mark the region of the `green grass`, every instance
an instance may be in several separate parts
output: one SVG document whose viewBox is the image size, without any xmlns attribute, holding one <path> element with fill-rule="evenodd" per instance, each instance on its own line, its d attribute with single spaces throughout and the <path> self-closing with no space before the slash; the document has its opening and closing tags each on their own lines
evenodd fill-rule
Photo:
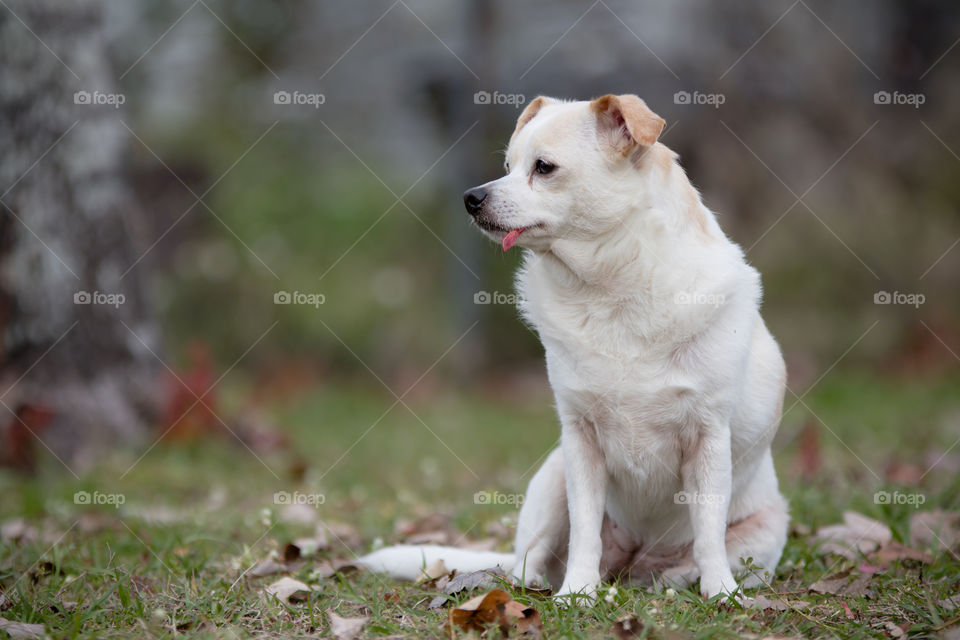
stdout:
<svg viewBox="0 0 960 640">
<path fill-rule="evenodd" d="M 303 604 L 285 605 L 263 599 L 261 589 L 277 578 L 241 576 L 244 570 L 294 539 L 309 534 L 313 527 L 278 521 L 274 491 L 322 492 L 321 520 L 355 525 L 365 550 L 377 538 L 395 541 L 394 522 L 437 512 L 448 514 L 455 529 L 476 540 L 516 514 L 510 505 L 475 505 L 474 491 L 522 492 L 539 458 L 556 443 L 557 429 L 547 391 L 518 400 L 476 390 L 446 389 L 406 399 L 409 410 L 390 396 L 358 385 L 323 386 L 270 409 L 270 417 L 289 438 L 288 447 L 253 454 L 230 436 L 187 443 L 163 441 L 137 462 L 140 452 L 112 453 L 75 479 L 50 458 L 34 478 L 0 474 L 0 523 L 22 517 L 36 532 L 35 539 L 3 540 L 0 547 L 0 618 L 43 623 L 54 638 L 137 637 L 245 638 L 250 637 L 315 637 L 328 631 L 327 609 L 344 616 L 370 615 L 365 637 L 442 637 L 446 610 L 428 610 L 429 590 L 363 573 L 340 574 L 318 581 L 320 588 Z M 601 599 L 596 605 L 563 607 L 539 595 L 514 591 L 514 597 L 539 609 L 548 637 L 598 637 L 620 617 L 632 614 L 644 622 L 648 637 L 743 637 L 750 634 L 801 637 L 889 637 L 885 622 L 903 625 L 911 636 L 932 637 L 957 622 L 960 612 L 936 604 L 960 590 L 960 562 L 941 552 L 925 566 L 910 560 L 897 561 L 872 580 L 873 598 L 810 594 L 807 587 L 827 575 L 863 565 L 821 552 L 795 531 L 771 587 L 791 602 L 809 602 L 806 610 L 760 611 L 703 601 L 693 590 L 671 593 L 619 587 L 611 603 Z M 874 505 L 873 492 L 888 485 L 883 471 L 892 460 L 923 467 L 926 452 L 946 449 L 956 440 L 960 382 L 955 378 L 919 381 L 887 380 L 871 374 L 835 372 L 804 400 L 826 426 L 821 429 L 823 468 L 814 478 L 801 479 L 796 470 L 797 431 L 811 415 L 802 404 L 788 411 L 775 447 L 782 485 L 797 525 L 812 527 L 839 521 L 845 508 L 888 522 L 900 540 L 907 541 L 911 506 Z M 927 496 L 922 509 L 957 508 L 957 474 L 934 469 L 913 489 Z M 124 505 L 86 507 L 73 502 L 76 490 L 124 495 Z M 308 582 L 318 559 L 349 555 L 336 545 L 293 573 Z M 226 403 L 241 406 L 246 389 L 237 386 Z M 509 547 L 508 535 L 499 535 L 500 546 Z M 848 605 L 855 618 L 848 619 L 841 603 Z"/>
</svg>

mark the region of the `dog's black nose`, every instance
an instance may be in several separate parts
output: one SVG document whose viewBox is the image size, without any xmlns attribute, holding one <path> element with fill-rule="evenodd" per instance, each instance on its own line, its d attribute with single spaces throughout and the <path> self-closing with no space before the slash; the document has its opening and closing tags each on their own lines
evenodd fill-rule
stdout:
<svg viewBox="0 0 960 640">
<path fill-rule="evenodd" d="M 488 194 L 486 190 L 482 187 L 476 187 L 466 191 L 464 194 L 464 202 L 468 213 L 475 216 L 481 211 L 482 205 Z"/>
</svg>

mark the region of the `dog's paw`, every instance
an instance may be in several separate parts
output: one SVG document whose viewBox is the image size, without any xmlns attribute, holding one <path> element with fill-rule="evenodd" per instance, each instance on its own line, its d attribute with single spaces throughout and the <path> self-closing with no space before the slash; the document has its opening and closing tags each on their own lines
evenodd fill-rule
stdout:
<svg viewBox="0 0 960 640">
<path fill-rule="evenodd" d="M 739 587 L 731 572 L 728 570 L 724 572 L 705 574 L 701 577 L 700 588 L 701 595 L 708 599 L 718 595 L 730 596 L 738 591 Z"/>
<path fill-rule="evenodd" d="M 600 583 L 599 577 L 587 579 L 579 579 L 568 577 L 564 581 L 559 590 L 555 593 L 553 597 L 563 604 L 583 603 L 588 604 L 595 602 Z"/>
</svg>

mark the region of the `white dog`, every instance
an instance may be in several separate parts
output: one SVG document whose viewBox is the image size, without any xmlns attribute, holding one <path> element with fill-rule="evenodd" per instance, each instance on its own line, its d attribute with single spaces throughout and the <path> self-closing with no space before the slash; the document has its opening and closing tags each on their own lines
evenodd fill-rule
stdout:
<svg viewBox="0 0 960 640">
<path fill-rule="evenodd" d="M 522 112 L 506 153 L 506 176 L 466 192 L 465 203 L 476 224 L 507 251 L 515 244 L 527 249 L 517 280 L 523 316 L 535 327 L 545 348 L 547 369 L 562 426 L 561 447 L 551 453 L 530 483 L 520 512 L 514 554 L 480 553 L 434 546 L 400 546 L 380 550 L 361 559 L 367 567 L 409 580 L 439 557 L 449 569 L 474 570 L 498 565 L 528 583 L 552 583 L 558 594 L 595 593 L 601 580 L 621 576 L 638 582 L 658 578 L 686 585 L 699 578 L 703 596 L 734 593 L 738 574 L 744 587 L 758 584 L 761 573 L 774 571 L 786 541 L 787 505 L 779 492 L 770 447 L 781 413 L 786 373 L 781 353 L 759 314 L 761 288 L 758 272 L 746 264 L 742 250 L 726 237 L 677 162 L 675 153 L 657 141 L 665 123 L 635 95 L 607 95 L 588 103 L 538 97 Z"/>
</svg>

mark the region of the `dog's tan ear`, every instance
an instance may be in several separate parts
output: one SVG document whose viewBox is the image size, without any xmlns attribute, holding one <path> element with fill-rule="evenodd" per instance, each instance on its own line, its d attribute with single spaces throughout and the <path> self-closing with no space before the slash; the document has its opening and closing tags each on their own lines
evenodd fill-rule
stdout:
<svg viewBox="0 0 960 640">
<path fill-rule="evenodd" d="M 626 156 L 637 146 L 650 147 L 656 142 L 665 125 L 665 121 L 651 110 L 641 98 L 631 94 L 617 95 L 608 94 L 591 102 L 590 107 L 597 116 L 600 130 L 610 135 L 614 146 Z"/>
<path fill-rule="evenodd" d="M 543 96 L 538 96 L 527 106 L 519 116 L 513 136 L 514 136 L 531 120 L 535 117 L 542 107 L 546 105 L 549 100 Z"/>
</svg>

